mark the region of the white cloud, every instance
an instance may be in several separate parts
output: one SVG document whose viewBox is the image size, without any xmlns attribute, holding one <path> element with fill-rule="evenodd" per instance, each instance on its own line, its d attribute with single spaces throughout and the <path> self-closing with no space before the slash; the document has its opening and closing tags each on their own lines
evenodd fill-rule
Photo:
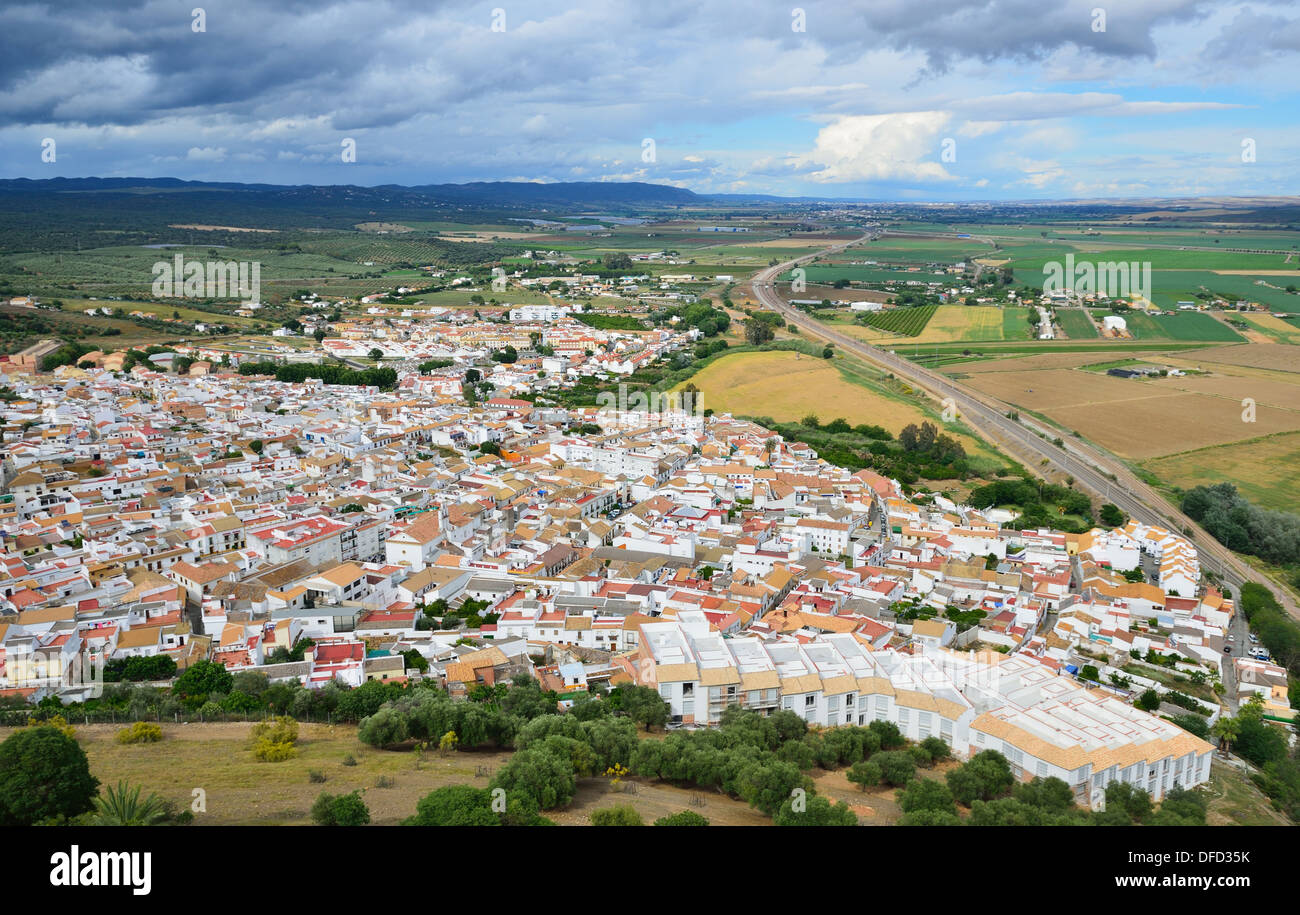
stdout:
<svg viewBox="0 0 1300 915">
<path fill-rule="evenodd" d="M 928 182 L 949 181 L 954 179 L 936 159 L 939 154 L 943 132 L 951 119 L 951 114 L 942 110 L 841 117 L 818 132 L 813 151 L 798 159 L 798 164 L 811 164 L 817 167 L 808 177 L 820 182 L 881 181 L 899 180 Z"/>
<path fill-rule="evenodd" d="M 186 159 L 193 161 L 223 161 L 227 155 L 227 150 L 222 147 L 191 147 L 187 152 Z"/>
</svg>

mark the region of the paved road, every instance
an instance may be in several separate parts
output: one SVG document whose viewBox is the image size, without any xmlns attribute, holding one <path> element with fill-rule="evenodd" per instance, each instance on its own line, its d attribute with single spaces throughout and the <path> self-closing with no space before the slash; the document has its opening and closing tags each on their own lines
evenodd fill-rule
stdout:
<svg viewBox="0 0 1300 915">
<path fill-rule="evenodd" d="M 1042 474 L 1044 467 L 1056 469 L 1074 478 L 1075 485 L 1116 506 L 1144 523 L 1157 524 L 1188 536 L 1197 548 L 1202 567 L 1216 573 L 1236 593 L 1246 579 L 1266 586 L 1293 617 L 1300 621 L 1300 610 L 1287 594 L 1208 535 L 1189 518 L 1169 505 L 1159 493 L 1136 477 L 1121 462 L 1085 442 L 1073 439 L 1054 444 L 1059 433 L 1030 418 L 1012 419 L 1007 415 L 1015 410 L 1011 405 L 970 389 L 944 375 L 911 362 L 892 352 L 846 335 L 791 307 L 775 290 L 776 277 L 790 269 L 879 236 L 877 230 L 858 238 L 766 268 L 755 275 L 750 284 L 757 301 L 799 326 L 805 336 L 824 339 L 922 389 L 941 402 L 949 401 L 961 418 L 1031 470 Z"/>
</svg>

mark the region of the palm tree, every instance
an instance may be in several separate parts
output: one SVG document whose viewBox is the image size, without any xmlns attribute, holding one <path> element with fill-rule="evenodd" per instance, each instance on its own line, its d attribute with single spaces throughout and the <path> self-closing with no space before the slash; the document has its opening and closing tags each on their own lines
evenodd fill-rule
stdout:
<svg viewBox="0 0 1300 915">
<path fill-rule="evenodd" d="M 1230 752 L 1232 743 L 1236 740 L 1240 732 L 1240 723 L 1236 718 L 1221 717 L 1213 726 L 1212 733 L 1220 742 L 1220 746 L 1225 746 Z"/>
<path fill-rule="evenodd" d="M 142 826 L 157 825 L 167 814 L 163 800 L 157 795 L 152 793 L 142 800 L 140 786 L 129 787 L 123 780 L 115 787 L 106 787 L 105 796 L 95 798 L 95 811 L 91 819 L 92 825 L 111 826 Z"/>
</svg>

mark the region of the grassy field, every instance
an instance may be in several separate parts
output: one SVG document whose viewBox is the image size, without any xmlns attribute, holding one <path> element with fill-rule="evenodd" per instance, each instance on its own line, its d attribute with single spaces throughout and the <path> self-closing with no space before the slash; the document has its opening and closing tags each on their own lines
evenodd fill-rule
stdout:
<svg viewBox="0 0 1300 915">
<path fill-rule="evenodd" d="M 979 342 L 1004 339 L 1005 324 L 1015 319 L 1025 325 L 1024 309 L 1003 310 L 989 307 L 971 307 L 946 305 L 940 306 L 935 320 L 930 323 L 919 342 Z"/>
<path fill-rule="evenodd" d="M 285 762 L 267 763 L 254 759 L 248 747 L 249 723 L 193 724 L 164 725 L 162 743 L 123 746 L 115 741 L 119 725 L 77 725 L 76 734 L 102 787 L 123 781 L 173 802 L 178 810 L 190 810 L 200 788 L 206 810 L 194 811 L 194 825 L 310 825 L 310 806 L 322 792 L 338 794 L 360 789 L 374 825 L 396 825 L 415 812 L 417 801 L 432 790 L 455 783 L 486 787 L 497 770 L 509 760 L 512 752 L 426 752 L 421 760 L 411 751 L 379 751 L 358 741 L 355 726 L 300 725 L 299 756 Z M 687 810 L 706 816 L 713 825 L 768 826 L 770 819 L 742 802 L 713 790 L 684 788 L 649 779 L 630 777 L 617 789 L 604 777 L 579 779 L 575 797 L 567 807 L 543 812 L 559 825 L 589 826 L 592 811 L 616 805 L 632 805 L 647 824 L 663 816 Z M 1215 761 L 1209 783 L 1202 789 L 1209 798 L 1208 825 L 1289 825 L 1242 771 Z M 818 795 L 848 804 L 864 826 L 895 825 L 901 815 L 897 789 L 879 785 L 864 791 L 847 780 L 847 770 L 810 771 Z M 942 780 L 958 763 L 951 761 L 916 770 L 919 778 Z M 323 774 L 325 782 L 311 782 L 310 772 Z M 14 729 L 0 729 L 1 741 Z M 356 765 L 343 764 L 351 756 Z"/>
<path fill-rule="evenodd" d="M 1002 335 L 1000 339 L 1009 341 L 1028 340 L 1035 334 L 1028 322 L 1029 309 L 1025 307 L 1007 306 L 1002 309 Z"/>
<path fill-rule="evenodd" d="M 1244 339 L 1234 330 L 1211 315 L 1193 312 L 1174 315 L 1157 315 L 1152 317 L 1165 337 L 1179 341 L 1188 341 L 1203 340 L 1219 342 L 1240 342 Z"/>
<path fill-rule="evenodd" d="M 167 332 L 135 323 L 129 319 L 96 315 L 90 316 L 80 312 L 25 308 L 0 304 L 0 351 L 16 352 L 43 338 L 70 336 L 87 345 L 112 350 L 156 344 L 183 336 L 184 332 L 179 329 Z"/>
<path fill-rule="evenodd" d="M 444 757 L 431 750 L 418 762 L 414 753 L 378 750 L 359 742 L 354 725 L 301 725 L 298 758 L 270 764 L 254 759 L 247 745 L 251 725 L 239 723 L 163 725 L 164 741 L 155 744 L 121 745 L 114 739 L 121 726 L 105 725 L 76 726 L 76 734 L 102 787 L 125 780 L 176 804 L 178 809 L 189 809 L 197 787 L 206 794 L 206 812 L 195 812 L 195 825 L 310 825 L 310 806 L 321 792 L 337 794 L 361 789 L 375 825 L 394 825 L 414 813 L 418 800 L 433 789 L 454 783 L 487 787 L 493 774 L 511 757 L 511 752 L 453 752 Z M 574 801 L 566 808 L 546 813 L 561 825 L 588 825 L 591 811 L 616 804 L 632 804 L 648 823 L 659 817 L 684 810 L 696 810 L 718 825 L 770 825 L 771 820 L 742 802 L 714 792 L 696 792 L 666 784 L 630 779 L 631 790 L 614 792 L 604 778 L 581 779 Z M 322 772 L 327 781 L 315 784 L 308 779 L 311 771 Z M 380 778 L 392 779 L 392 787 L 378 787 Z M 357 762 L 354 766 L 343 765 L 349 755 Z M 13 729 L 0 729 L 1 740 Z"/>
<path fill-rule="evenodd" d="M 1076 308 L 1058 307 L 1055 311 L 1056 322 L 1069 339 L 1093 339 L 1098 337 L 1097 329 L 1084 309 Z"/>
<path fill-rule="evenodd" d="M 106 307 L 121 308 L 127 316 L 137 311 L 161 320 L 178 320 L 197 323 L 224 324 L 237 329 L 251 328 L 260 322 L 255 319 L 232 314 L 227 314 L 179 305 L 122 301 L 99 301 L 63 299 L 63 311 L 71 313 L 84 313 L 85 309 Z M 175 333 L 184 334 L 187 330 L 179 327 Z"/>
<path fill-rule="evenodd" d="M 1184 489 L 1227 481 L 1233 483 L 1249 499 L 1262 507 L 1293 512 L 1300 497 L 1300 433 L 1285 433 L 1254 440 L 1188 451 L 1143 462 L 1142 467 L 1164 481 Z"/>
<path fill-rule="evenodd" d="M 1209 783 L 1201 789 L 1208 796 L 1207 824 L 1211 826 L 1293 826 L 1285 816 L 1273 809 L 1270 801 L 1249 779 L 1246 774 L 1230 765 L 1214 760 L 1211 766 L 1211 775 Z"/>
</svg>

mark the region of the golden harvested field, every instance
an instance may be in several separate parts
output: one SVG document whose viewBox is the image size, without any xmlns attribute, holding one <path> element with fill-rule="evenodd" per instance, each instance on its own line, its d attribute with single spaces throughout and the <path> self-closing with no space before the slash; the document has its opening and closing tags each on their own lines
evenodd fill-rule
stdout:
<svg viewBox="0 0 1300 915">
<path fill-rule="evenodd" d="M 1143 459 L 1300 429 L 1300 388 L 1282 382 L 1226 373 L 1198 378 L 1123 379 L 1079 369 L 1045 369 L 972 374 L 969 385 L 1025 409 L 1040 412 L 1119 455 L 1130 458 Z M 1243 422 L 1243 397 L 1256 400 L 1255 422 Z"/>
<path fill-rule="evenodd" d="M 1190 364 L 1201 365 L 1209 363 L 1246 366 L 1300 373 L 1300 352 L 1292 346 L 1276 343 L 1249 343 L 1206 348 L 1184 358 Z"/>
<path fill-rule="evenodd" d="M 1265 508 L 1294 511 L 1300 499 L 1300 433 L 1288 433 L 1255 440 L 1201 449 L 1148 460 L 1142 466 L 1163 480 L 1186 489 L 1200 485 L 1212 485 L 1225 481 L 1233 483 L 1250 500 Z"/>
<path fill-rule="evenodd" d="M 1280 373 L 1272 373 L 1273 377 L 1261 373 L 1257 377 L 1229 367 L 1210 375 L 1167 378 L 1152 382 L 1157 386 L 1176 388 L 1183 391 L 1225 397 L 1240 405 L 1242 399 L 1248 397 L 1253 399 L 1259 404 L 1268 404 L 1292 411 L 1300 410 L 1300 386 L 1293 377 Z"/>
<path fill-rule="evenodd" d="M 724 356 L 694 375 L 690 380 L 700 390 L 702 407 L 738 415 L 766 416 L 779 421 L 796 421 L 813 412 L 824 420 L 842 417 L 852 424 L 868 423 L 881 425 L 895 433 L 909 423 L 920 422 L 928 418 L 920 408 L 874 392 L 844 379 L 830 361 L 792 352 L 773 351 L 740 353 Z"/>
<path fill-rule="evenodd" d="M 972 387 L 1012 404 L 1048 413 L 1057 408 L 1087 405 L 1102 402 L 1114 402 L 1151 396 L 1153 392 L 1143 386 L 1142 382 L 1074 369 L 1048 368 L 975 374 L 969 382 Z"/>
</svg>

